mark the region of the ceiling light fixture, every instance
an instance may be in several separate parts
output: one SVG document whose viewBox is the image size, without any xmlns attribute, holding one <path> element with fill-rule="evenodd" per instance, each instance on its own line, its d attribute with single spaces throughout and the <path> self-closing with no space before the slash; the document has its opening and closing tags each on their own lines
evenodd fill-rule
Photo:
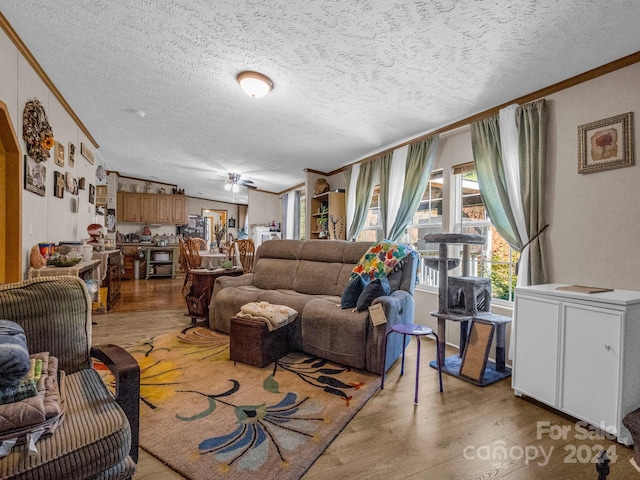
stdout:
<svg viewBox="0 0 640 480">
<path fill-rule="evenodd" d="M 274 86 L 270 78 L 260 73 L 253 71 L 242 71 L 237 76 L 237 80 L 244 92 L 248 95 L 254 98 L 259 98 L 264 96 L 272 90 Z"/>
<path fill-rule="evenodd" d="M 239 184 L 241 175 L 236 173 L 229 173 L 229 178 L 226 182 L 223 188 L 227 191 L 231 191 L 235 193 L 239 192 Z"/>
</svg>

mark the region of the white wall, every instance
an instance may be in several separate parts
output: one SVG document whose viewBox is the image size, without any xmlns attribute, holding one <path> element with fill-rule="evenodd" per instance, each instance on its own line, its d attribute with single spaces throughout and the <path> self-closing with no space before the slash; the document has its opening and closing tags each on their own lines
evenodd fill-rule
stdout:
<svg viewBox="0 0 640 480">
<path fill-rule="evenodd" d="M 249 194 L 248 209 L 248 222 L 249 226 L 254 225 L 269 225 L 273 221 L 277 223 L 282 222 L 282 208 L 281 199 L 278 195 L 249 189 L 248 194 Z"/>
<path fill-rule="evenodd" d="M 26 145 L 22 139 L 23 121 L 22 114 L 27 101 L 36 98 L 43 104 L 56 141 L 61 142 L 65 147 L 67 159 L 69 141 L 76 145 L 76 157 L 74 167 L 69 167 L 65 159 L 65 167 L 58 167 L 50 157 L 46 164 L 46 195 L 43 197 L 22 189 L 23 230 L 22 235 L 23 262 L 25 273 L 29 266 L 29 252 L 32 246 L 41 242 L 56 242 L 89 238 L 86 229 L 90 223 L 102 223 L 102 218 L 95 217 L 95 208 L 89 202 L 89 184 L 95 185 L 95 169 L 97 165 L 92 165 L 80 155 L 80 142 L 85 143 L 95 152 L 94 147 L 63 107 L 1 29 L 0 32 L 0 98 L 8 107 L 16 133 L 20 141 L 23 154 L 26 153 Z M 56 170 L 64 173 L 69 172 L 76 178 L 85 177 L 87 187 L 76 196 L 66 191 L 62 199 L 53 196 L 53 175 Z"/>
</svg>

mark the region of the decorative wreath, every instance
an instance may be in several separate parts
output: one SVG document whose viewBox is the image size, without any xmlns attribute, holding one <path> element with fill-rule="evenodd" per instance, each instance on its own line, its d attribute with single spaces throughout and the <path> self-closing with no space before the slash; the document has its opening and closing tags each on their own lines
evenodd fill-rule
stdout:
<svg viewBox="0 0 640 480">
<path fill-rule="evenodd" d="M 23 115 L 23 138 L 26 142 L 28 155 L 37 162 L 42 162 L 47 160 L 51 156 L 49 151 L 54 145 L 54 141 L 53 132 L 48 121 L 44 108 L 40 102 L 35 98 L 26 104 Z"/>
</svg>

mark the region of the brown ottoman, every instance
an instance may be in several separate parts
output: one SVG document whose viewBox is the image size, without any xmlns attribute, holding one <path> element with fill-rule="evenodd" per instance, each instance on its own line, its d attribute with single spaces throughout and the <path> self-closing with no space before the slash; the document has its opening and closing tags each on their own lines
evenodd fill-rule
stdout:
<svg viewBox="0 0 640 480">
<path fill-rule="evenodd" d="M 267 328 L 265 321 L 238 317 L 232 317 L 230 323 L 230 359 L 254 366 L 262 369 L 288 353 L 288 338 L 292 323 L 271 331 Z"/>
</svg>

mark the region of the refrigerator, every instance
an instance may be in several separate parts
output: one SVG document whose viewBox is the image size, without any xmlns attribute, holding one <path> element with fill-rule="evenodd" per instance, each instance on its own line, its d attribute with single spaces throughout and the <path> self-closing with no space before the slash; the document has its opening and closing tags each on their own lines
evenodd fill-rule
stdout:
<svg viewBox="0 0 640 480">
<path fill-rule="evenodd" d="M 202 216 L 196 215 L 188 215 L 188 223 L 184 225 L 179 225 L 177 228 L 177 233 L 182 235 L 185 238 L 202 238 L 208 240 L 205 235 L 207 235 L 208 232 L 206 228 L 206 218 Z"/>
</svg>

